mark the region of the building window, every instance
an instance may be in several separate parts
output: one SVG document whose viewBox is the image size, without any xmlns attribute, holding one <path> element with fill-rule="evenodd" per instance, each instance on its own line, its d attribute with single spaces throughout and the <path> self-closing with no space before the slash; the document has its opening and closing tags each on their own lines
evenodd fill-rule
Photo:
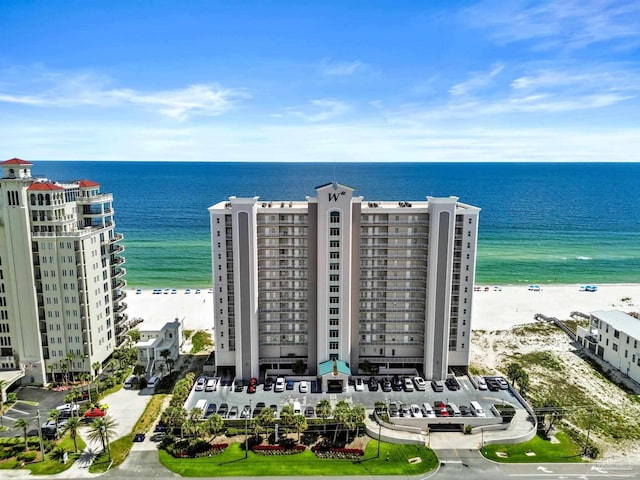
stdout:
<svg viewBox="0 0 640 480">
<path fill-rule="evenodd" d="M 618 345 L 615 343 L 613 343 L 612 346 L 613 351 L 618 351 Z"/>
<path fill-rule="evenodd" d="M 330 228 L 330 235 L 333 236 L 339 236 L 340 234 L 340 229 L 338 228 Z"/>
<path fill-rule="evenodd" d="M 330 211 L 330 223 L 339 223 L 340 221 L 340 213 L 336 211 L 332 211 L 331 213 Z"/>
<path fill-rule="evenodd" d="M 338 338 L 339 336 L 339 331 L 337 330 L 330 330 L 330 338 Z"/>
<path fill-rule="evenodd" d="M 338 252 L 330 252 L 330 258 L 332 259 L 336 259 L 340 258 L 340 253 Z"/>
<path fill-rule="evenodd" d="M 331 274 L 329 280 L 332 282 L 338 282 L 339 280 L 339 275 L 333 274 Z"/>
<path fill-rule="evenodd" d="M 338 263 L 331 263 L 329 267 L 330 270 L 339 270 L 340 266 L 340 264 Z"/>
<path fill-rule="evenodd" d="M 339 297 L 330 297 L 330 303 L 335 304 L 335 303 L 339 303 Z"/>
<path fill-rule="evenodd" d="M 330 286 L 330 292 L 334 293 L 338 293 L 339 291 L 339 286 Z"/>
<path fill-rule="evenodd" d="M 338 240 L 331 240 L 330 243 L 330 247 L 333 248 L 339 248 L 340 246 L 340 241 Z"/>
<path fill-rule="evenodd" d="M 329 321 L 330 326 L 338 326 L 339 324 L 339 319 L 333 318 L 329 320 Z"/>
<path fill-rule="evenodd" d="M 330 307 L 329 313 L 332 315 L 338 315 L 339 313 L 339 308 L 332 307 L 331 309 Z"/>
<path fill-rule="evenodd" d="M 614 336 L 615 338 L 619 338 L 619 336 L 620 332 L 618 330 L 614 330 Z"/>
<path fill-rule="evenodd" d="M 330 342 L 329 345 L 329 349 L 332 350 L 338 350 L 339 348 L 339 343 L 337 342 Z"/>
</svg>

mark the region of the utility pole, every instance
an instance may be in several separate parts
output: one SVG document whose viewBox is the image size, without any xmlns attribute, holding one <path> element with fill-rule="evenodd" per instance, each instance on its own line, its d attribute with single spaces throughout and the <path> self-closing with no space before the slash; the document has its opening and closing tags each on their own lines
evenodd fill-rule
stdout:
<svg viewBox="0 0 640 480">
<path fill-rule="evenodd" d="M 251 399 L 250 401 L 250 409 L 249 413 L 250 414 L 245 417 L 245 459 L 249 458 L 248 457 L 248 419 L 252 412 L 251 409 Z"/>
<path fill-rule="evenodd" d="M 37 410 L 37 417 L 36 415 L 38 429 L 39 443 L 40 450 L 42 459 L 41 458 L 41 462 L 45 460 L 45 455 L 43 442 L 42 437 L 42 429 L 40 416 L 40 412 L 41 411 Z"/>
</svg>

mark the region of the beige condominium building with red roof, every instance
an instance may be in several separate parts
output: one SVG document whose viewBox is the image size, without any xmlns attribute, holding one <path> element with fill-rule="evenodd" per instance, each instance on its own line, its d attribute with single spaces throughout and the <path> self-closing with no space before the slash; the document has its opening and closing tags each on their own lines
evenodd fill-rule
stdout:
<svg viewBox="0 0 640 480">
<path fill-rule="evenodd" d="M 114 214 L 111 194 L 100 193 L 100 184 L 87 180 L 60 183 L 31 175 L 33 163 L 15 158 L 0 163 L 3 172 L 0 181 L 0 372 L 16 371 L 23 384 L 43 384 L 84 373 L 91 373 L 93 364 L 105 361 L 123 340 L 127 326 L 123 258 L 122 235 L 115 233 Z"/>
<path fill-rule="evenodd" d="M 418 371 L 431 379 L 444 379 L 452 366 L 467 367 L 469 362 L 472 299 L 475 270 L 479 208 L 458 202 L 457 197 L 437 198 L 429 197 L 422 201 L 364 201 L 363 197 L 354 196 L 352 188 L 334 182 L 316 188 L 316 197 L 307 197 L 306 201 L 263 201 L 258 198 L 230 198 L 209 208 L 212 240 L 216 361 L 218 371 L 246 379 L 263 375 L 267 370 L 285 373 L 302 362 L 308 375 L 317 375 L 321 364 L 332 359 L 347 363 L 353 374 L 364 373 L 372 365 L 381 373 Z"/>
</svg>

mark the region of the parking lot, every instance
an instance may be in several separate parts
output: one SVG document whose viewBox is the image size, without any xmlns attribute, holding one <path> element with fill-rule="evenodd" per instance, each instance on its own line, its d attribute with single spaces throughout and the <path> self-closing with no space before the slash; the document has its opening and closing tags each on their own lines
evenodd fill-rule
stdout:
<svg viewBox="0 0 640 480">
<path fill-rule="evenodd" d="M 258 384 L 254 393 L 247 393 L 248 387 L 244 386 L 241 392 L 234 391 L 233 385 L 217 383 L 214 391 L 195 390 L 195 385 L 185 406 L 188 411 L 199 403 L 204 411 L 211 404 L 215 404 L 216 413 L 223 404 L 227 405 L 226 413 L 221 414 L 225 418 L 229 418 L 229 412 L 233 410 L 235 414 L 231 418 L 241 418 L 241 413 L 246 406 L 250 407 L 251 413 L 260 402 L 267 407 L 274 405 L 279 413 L 284 405 L 299 406 L 303 415 L 309 406 L 315 408 L 322 399 L 328 399 L 333 406 L 340 400 L 345 400 L 354 404 L 361 404 L 367 409 L 373 409 L 378 401 L 386 405 L 403 403 L 408 406 L 412 404 L 422 405 L 425 401 L 433 405 L 438 401 L 448 404 L 453 403 L 458 406 L 469 406 L 472 401 L 477 401 L 486 412 L 487 417 L 493 416 L 490 407 L 494 404 L 508 403 L 520 406 L 519 402 L 513 395 L 510 389 L 494 391 L 478 390 L 466 376 L 457 376 L 460 386 L 459 390 L 449 390 L 446 386 L 442 392 L 435 392 L 428 381 L 424 391 L 396 391 L 384 392 L 381 387 L 376 391 L 369 391 L 366 380 L 362 391 L 356 391 L 354 384 L 350 383 L 345 393 L 318 392 L 316 383 L 312 382 L 308 393 L 300 393 L 300 381 L 293 382 L 293 388 L 277 393 L 273 387 L 265 392 L 263 384 Z M 311 418 L 316 416 L 308 411 L 307 416 Z"/>
<path fill-rule="evenodd" d="M 51 410 L 64 403 L 64 398 L 70 392 L 66 391 L 58 392 L 35 387 L 24 387 L 17 390 L 18 401 L 3 415 L 3 425 L 9 429 L 0 432 L 0 436 L 5 437 L 22 436 L 22 430 L 14 428 L 15 422 L 20 419 L 25 419 L 29 421 L 30 427 L 29 431 L 32 433 L 36 432 L 38 427 L 37 420 L 38 410 L 40 413 L 41 423 L 45 423 Z"/>
</svg>

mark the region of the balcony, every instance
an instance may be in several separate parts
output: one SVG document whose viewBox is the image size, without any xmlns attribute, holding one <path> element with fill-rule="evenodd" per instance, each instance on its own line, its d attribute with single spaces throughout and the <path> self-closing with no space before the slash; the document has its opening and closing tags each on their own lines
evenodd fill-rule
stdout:
<svg viewBox="0 0 640 480">
<path fill-rule="evenodd" d="M 112 289 L 123 289 L 127 284 L 126 280 L 122 279 L 123 278 L 113 279 L 111 285 Z"/>
<path fill-rule="evenodd" d="M 126 310 L 128 306 L 129 305 L 125 302 L 122 302 L 118 304 L 118 305 L 114 310 L 114 311 L 116 314 L 120 314 Z"/>
<path fill-rule="evenodd" d="M 112 279 L 116 279 L 126 275 L 126 269 L 122 268 L 113 268 L 111 271 L 111 273 Z"/>
<path fill-rule="evenodd" d="M 112 244 L 109 250 L 109 253 L 113 255 L 116 255 L 121 253 L 125 251 L 124 246 L 120 245 Z"/>
</svg>

